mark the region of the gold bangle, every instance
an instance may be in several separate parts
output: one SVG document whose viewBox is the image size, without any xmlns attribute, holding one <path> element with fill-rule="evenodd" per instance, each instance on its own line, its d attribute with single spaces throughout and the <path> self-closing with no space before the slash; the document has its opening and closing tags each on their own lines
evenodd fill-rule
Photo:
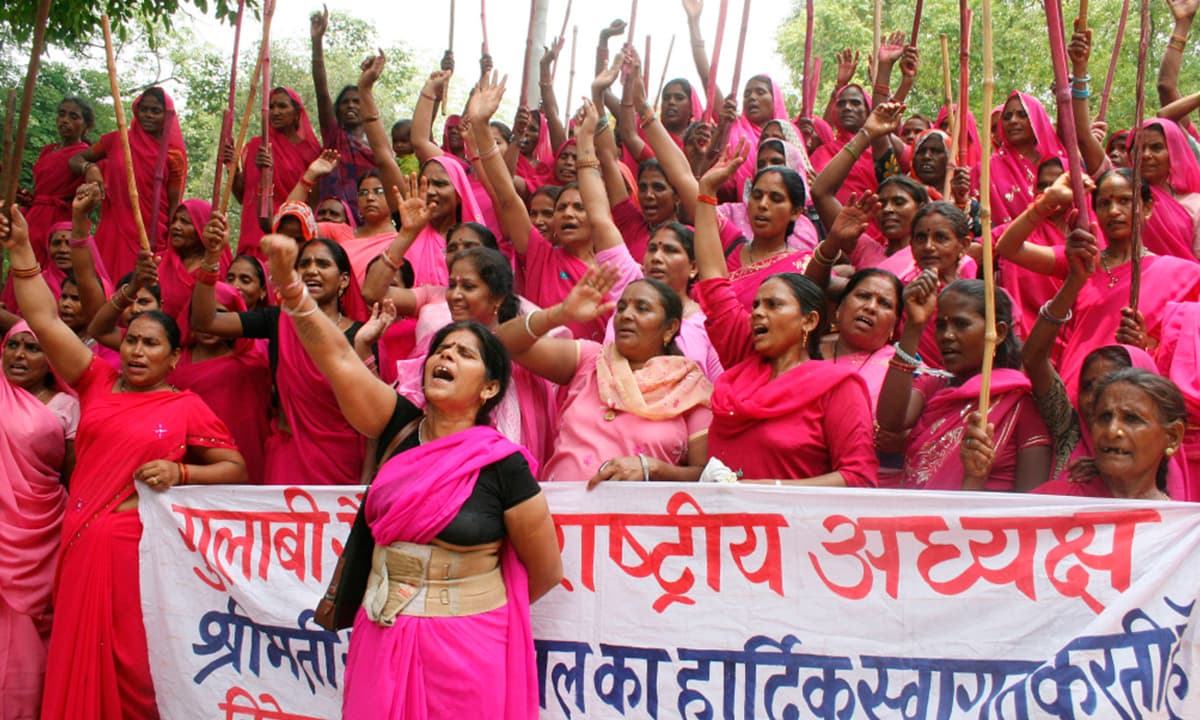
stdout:
<svg viewBox="0 0 1200 720">
<path fill-rule="evenodd" d="M 576 159 L 576 171 L 589 168 L 598 169 L 600 166 L 600 162 L 595 159 Z"/>
<path fill-rule="evenodd" d="M 35 265 L 27 268 L 18 268 L 14 266 L 9 267 L 13 277 L 26 279 L 35 277 L 41 274 L 42 270 L 39 264 L 35 263 Z"/>
<path fill-rule="evenodd" d="M 836 263 L 841 253 L 831 258 L 824 256 L 821 251 L 821 245 L 824 243 L 820 243 L 813 249 L 813 260 L 820 265 L 831 267 Z"/>
</svg>

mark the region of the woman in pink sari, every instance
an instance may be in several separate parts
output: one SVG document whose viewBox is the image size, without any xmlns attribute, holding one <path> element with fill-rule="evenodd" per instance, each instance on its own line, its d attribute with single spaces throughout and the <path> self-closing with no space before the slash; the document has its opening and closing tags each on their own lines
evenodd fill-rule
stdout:
<svg viewBox="0 0 1200 720">
<path fill-rule="evenodd" d="M 354 484 L 360 482 L 365 441 L 339 412 L 333 390 L 304 351 L 292 316 L 284 313 L 278 305 L 241 313 L 218 312 L 213 277 L 213 282 L 197 282 L 193 291 L 190 319 L 192 330 L 227 338 L 268 338 L 269 356 L 280 406 L 276 427 L 266 447 L 265 484 Z M 341 247 L 329 239 L 319 238 L 305 242 L 298 261 L 299 285 L 356 348 L 362 359 L 370 358 L 379 327 L 365 331 L 364 317 L 349 315 L 349 304 L 343 304 L 342 297 L 351 287 L 352 275 L 349 261 Z M 205 235 L 206 261 L 215 258 L 225 244 L 224 228 L 211 224 Z"/>
<path fill-rule="evenodd" d="M 62 517 L 66 507 L 66 485 L 74 459 L 74 441 L 79 418 L 79 401 L 51 373 L 46 355 L 26 323 L 22 321 L 9 330 L 3 340 L 2 364 L 4 377 L 0 379 L 0 411 L 6 419 L 0 426 L 0 560 L 0 638 L 0 692 L 4 699 L 2 718 L 15 720 L 38 717 L 51 621 L 51 592 Z"/>
<path fill-rule="evenodd" d="M 1143 177 L 1151 186 L 1155 211 L 1148 217 L 1145 245 L 1150 252 L 1195 261 L 1200 257 L 1200 164 L 1185 133 L 1176 122 L 1152 119 L 1143 123 L 1142 165 Z M 1130 133 L 1126 141 L 1128 151 L 1133 153 L 1135 134 Z"/>
<path fill-rule="evenodd" d="M 338 329 L 297 286 L 295 242 L 283 236 L 264 238 L 274 284 L 284 289 L 281 304 L 300 328 L 304 350 L 328 380 L 347 421 L 365 435 L 379 438 L 379 471 L 364 501 L 364 515 L 375 542 L 374 561 L 379 573 L 367 586 L 355 621 L 347 664 L 343 716 L 412 720 L 480 716 L 529 720 L 537 717 L 537 683 L 528 605 L 560 582 L 561 561 L 548 507 L 535 481 L 528 453 L 485 424 L 509 383 L 509 357 L 490 331 L 475 323 L 455 323 L 436 335 L 423 372 L 424 412 L 365 369 Z M 405 575 L 386 570 L 398 560 L 408 560 L 421 569 Z M 456 615 L 444 612 L 439 597 L 451 598 Z M 475 678 L 465 686 L 460 680 L 470 673 Z M 441 572 L 446 561 L 456 570 Z M 357 597 L 363 587 L 346 593 Z M 415 597 L 405 590 L 422 589 Z"/>
<path fill-rule="evenodd" d="M 205 264 L 205 247 L 200 235 L 213 215 L 210 204 L 204 200 L 193 199 L 182 202 L 175 211 L 169 226 L 169 247 L 158 256 L 158 284 L 160 288 L 162 310 L 178 321 L 187 308 L 199 273 L 215 273 L 218 278 L 224 278 L 233 258 L 227 245 L 222 251 L 219 261 L 215 266 Z"/>
<path fill-rule="evenodd" d="M 234 190 L 242 205 L 242 222 L 237 244 L 238 254 L 262 257 L 257 245 L 263 233 L 259 223 L 262 170 L 270 168 L 272 175 L 272 200 L 268 217 L 273 218 L 277 209 L 287 198 L 308 167 L 321 154 L 321 143 L 314 131 L 300 96 L 291 88 L 277 87 L 272 90 L 269 103 L 269 146 L 264 146 L 261 135 L 256 135 L 247 142 L 243 150 L 239 171 L 234 175 Z"/>
<path fill-rule="evenodd" d="M 1028 491 L 1046 481 L 1051 465 L 1051 439 L 1035 408 L 1028 379 L 1019 371 L 1019 344 L 1011 332 L 1012 303 L 1002 290 L 995 293 L 997 343 L 986 432 L 979 429 L 978 405 L 984 347 L 984 283 L 978 280 L 958 280 L 938 292 L 937 276 L 928 270 L 905 289 L 905 326 L 881 391 L 877 411 L 879 429 L 889 437 L 906 437 L 901 487 L 926 490 L 967 490 Z M 916 376 L 918 340 L 937 311 L 936 334 L 947 373 Z"/>
<path fill-rule="evenodd" d="M 895 352 L 891 344 L 899 326 L 903 286 L 897 277 L 888 271 L 875 268 L 866 268 L 855 273 L 848 279 L 834 314 L 832 332 L 822 338 L 821 353 L 829 362 L 853 368 L 866 382 L 872 409 L 876 406 L 889 363 Z"/>
<path fill-rule="evenodd" d="M 814 283 L 794 271 L 768 275 L 755 293 L 752 314 L 734 290 L 720 245 L 715 204 L 701 198 L 696 217 L 696 256 L 700 279 L 695 292 L 706 317 L 708 333 L 726 371 L 715 381 L 712 401 L 713 421 L 709 431 L 709 454 L 748 480 L 776 480 L 799 484 L 864 487 L 875 487 L 878 465 L 872 445 L 872 412 L 865 381 L 849 367 L 821 362 L 819 328 L 823 325 L 826 297 Z M 745 146 L 739 155 L 724 154 L 701 180 L 702 191 L 721 185 L 745 158 Z M 778 207 L 790 207 L 785 198 L 768 201 Z"/>
<path fill-rule="evenodd" d="M 48 236 L 48 252 L 41 262 L 43 277 L 55 297 L 61 297 L 63 283 L 75 275 L 72 260 L 72 235 L 72 222 L 68 220 L 50 226 Z M 107 294 L 111 284 L 103 267 L 95 267 L 87 278 L 78 278 L 77 281 L 98 279 L 100 287 L 99 292 Z M 1 299 L 5 307 L 13 311 L 17 310 L 14 284 L 10 282 L 5 285 Z M 93 257 L 98 258 L 94 242 L 85 229 L 82 240 L 76 241 L 80 247 L 89 248 Z M 84 323 L 86 327 L 86 317 Z"/>
<path fill-rule="evenodd" d="M 133 105 L 134 122 L 130 124 L 128 135 L 133 159 L 133 171 L 137 184 L 139 207 L 151 249 L 159 249 L 167 234 L 167 224 L 181 198 L 187 175 L 187 155 L 181 130 L 172 100 L 161 88 L 152 87 L 142 93 Z M 100 222 L 94 234 L 105 267 L 116 277 L 132 269 L 139 249 L 139 240 L 129 195 L 123 153 L 117 132 L 104 134 L 96 144 L 71 158 L 69 167 L 86 181 L 99 184 L 104 188 Z"/>
<path fill-rule="evenodd" d="M 1053 122 L 1040 102 L 1031 96 L 1014 90 L 1003 106 L 999 128 L 1001 143 L 990 162 L 991 184 L 991 207 L 996 225 L 1001 225 L 1012 221 L 1033 201 L 1039 163 L 1049 157 L 1065 158 L 1065 150 L 1055 130 Z"/>
<path fill-rule="evenodd" d="M 21 201 L 28 207 L 25 211 L 31 234 L 31 241 L 40 264 L 48 265 L 47 245 L 50 238 L 50 227 L 58 223 L 71 222 L 71 202 L 82 179 L 69 166 L 69 160 L 90 146 L 88 135 L 94 124 L 94 112 L 89 103 L 79 97 L 67 97 L 62 100 L 57 108 L 56 127 L 61 141 L 44 146 L 33 166 L 33 189 L 28 203 Z"/>
<path fill-rule="evenodd" d="M 22 216 L 14 209 L 10 217 L 0 217 L 0 242 L 9 252 L 16 272 L 18 301 L 57 374 L 79 394 L 81 414 L 76 441 L 76 465 L 72 475 L 56 576 L 54 612 L 41 717 L 50 720 L 95 720 L 118 717 L 158 718 L 141 609 L 137 547 L 142 529 L 137 510 L 137 492 L 163 491 L 175 485 L 243 482 L 246 468 L 225 427 L 194 393 L 176 391 L 164 381 L 170 368 L 178 359 L 179 331 L 173 320 L 160 312 L 146 312 L 134 318 L 122 344 L 120 371 L 96 357 L 59 318 L 38 272 Z"/>
<path fill-rule="evenodd" d="M 1183 441 L 1183 453 L 1186 457 L 1189 481 L 1193 484 L 1200 484 L 1200 302 L 1177 303 L 1172 301 L 1164 308 L 1161 335 L 1162 339 L 1156 355 L 1157 369 L 1172 380 L 1181 391 L 1186 402 L 1187 420 Z M 1185 499 L 1200 500 L 1200 491 Z"/>
<path fill-rule="evenodd" d="M 832 142 L 823 143 L 812 155 L 812 165 L 817 172 L 823 171 L 833 158 L 862 131 L 872 110 L 870 98 L 859 84 L 849 84 L 838 91 L 835 98 L 834 137 Z M 860 194 L 865 191 L 874 191 L 878 186 L 875 168 L 874 148 L 869 143 L 856 157 L 836 192 L 837 198 L 843 203 L 848 201 L 851 193 Z M 898 118 L 894 129 L 898 129 L 899 122 Z"/>
</svg>

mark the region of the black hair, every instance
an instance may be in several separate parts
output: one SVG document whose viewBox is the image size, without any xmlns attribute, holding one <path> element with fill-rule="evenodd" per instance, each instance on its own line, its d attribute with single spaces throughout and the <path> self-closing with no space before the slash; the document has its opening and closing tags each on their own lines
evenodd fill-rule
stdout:
<svg viewBox="0 0 1200 720">
<path fill-rule="evenodd" d="M 340 274 L 352 277 L 352 266 L 344 248 L 339 243 L 327 238 L 317 237 L 302 243 L 297 254 L 296 267 L 298 268 L 301 259 L 306 248 L 314 244 L 319 244 L 323 246 L 329 251 Z M 337 306 L 340 311 L 342 298 L 340 293 L 337 298 Z"/>
<path fill-rule="evenodd" d="M 337 115 L 337 110 L 343 98 L 347 92 L 352 91 L 358 92 L 358 89 L 356 85 L 347 84 L 340 90 L 333 103 L 335 115 Z"/>
<path fill-rule="evenodd" d="M 644 277 L 629 284 L 644 283 L 654 289 L 664 310 L 664 325 L 673 320 L 679 321 L 679 326 L 674 334 L 666 344 L 664 348 L 664 354 L 671 355 L 683 355 L 676 342 L 682 325 L 683 313 L 683 302 L 679 295 L 667 284 L 654 278 Z"/>
<path fill-rule="evenodd" d="M 436 332 L 431 341 L 425 364 L 437 351 L 448 335 L 456 331 L 463 330 L 471 332 L 479 342 L 482 360 L 485 368 L 485 379 L 489 381 L 496 380 L 499 384 L 499 391 L 492 397 L 485 401 L 476 416 L 476 425 L 488 425 L 490 421 L 490 413 L 499 403 L 507 391 L 511 376 L 511 362 L 507 349 L 488 328 L 475 321 L 463 321 L 447 324 Z"/>
<path fill-rule="evenodd" d="M 806 196 L 804 180 L 795 170 L 785 166 L 772 165 L 757 171 L 751 184 L 751 188 L 755 187 L 763 176 L 769 173 L 777 174 L 784 186 L 794 210 L 803 213 Z M 795 221 L 789 221 L 786 231 L 785 238 L 792 235 L 795 225 Z"/>
<path fill-rule="evenodd" d="M 166 334 L 169 346 L 172 351 L 177 350 L 181 345 L 182 338 L 180 329 L 175 319 L 162 311 L 153 309 L 136 313 L 130 318 L 130 323 L 140 318 L 145 318 L 153 321 L 160 325 Z"/>
<path fill-rule="evenodd" d="M 482 281 L 487 285 L 492 296 L 502 298 L 498 311 L 498 321 L 502 323 L 516 317 L 519 311 L 519 300 L 514 291 L 514 276 L 511 264 L 498 250 L 490 247 L 471 247 L 458 252 L 448 260 L 448 269 L 452 269 L 455 263 L 465 260 L 470 262 Z"/>
<path fill-rule="evenodd" d="M 1098 202 L 1100 189 L 1106 179 L 1113 175 L 1118 175 L 1123 178 L 1132 186 L 1134 182 L 1134 176 L 1131 168 L 1116 168 L 1105 171 L 1096 180 L 1094 189 L 1092 193 L 1092 201 L 1094 207 Z M 1152 199 L 1152 191 L 1149 183 L 1143 178 L 1141 188 L 1141 197 L 1143 204 L 1150 203 Z"/>
<path fill-rule="evenodd" d="M 67 272 L 64 277 L 61 285 L 64 286 L 68 283 L 72 284 L 79 288 L 79 282 L 73 270 Z M 104 288 L 103 283 L 99 277 L 93 274 L 93 278 L 97 285 L 101 288 L 102 292 Z M 60 291 L 60 298 L 61 296 L 61 289 Z"/>
<path fill-rule="evenodd" d="M 374 168 L 366 171 L 358 178 L 356 185 L 356 189 L 360 188 L 365 180 L 369 178 L 373 178 L 380 181 L 381 185 L 383 184 L 382 178 L 378 170 Z M 333 199 L 338 199 L 335 195 Z"/>
<path fill-rule="evenodd" d="M 816 328 L 809 334 L 807 342 L 807 350 L 810 358 L 818 360 L 823 358 L 820 350 L 821 330 L 826 326 L 827 318 L 827 300 L 825 294 L 817 284 L 807 277 L 799 273 L 789 272 L 783 272 L 770 275 L 764 282 L 777 279 L 785 283 L 791 293 L 798 302 L 804 315 L 813 312 L 818 312 L 818 322 Z"/>
<path fill-rule="evenodd" d="M 695 248 L 694 233 L 691 228 L 678 221 L 669 221 L 659 226 L 651 235 L 651 239 L 663 230 L 667 230 L 671 232 L 684 250 L 688 257 L 689 261 L 695 262 Z M 689 278 L 688 289 L 689 293 L 697 278 Z"/>
<path fill-rule="evenodd" d="M 839 305 L 850 296 L 859 284 L 873 277 L 885 278 L 891 284 L 895 293 L 896 301 L 895 309 L 896 313 L 893 330 L 893 336 L 901 320 L 903 305 L 903 283 L 895 274 L 887 270 L 879 268 L 863 268 L 853 273 L 848 279 L 843 289 L 838 303 Z"/>
<path fill-rule="evenodd" d="M 283 94 L 287 98 L 289 103 L 297 114 L 297 123 L 299 123 L 299 114 L 301 111 L 301 107 L 297 101 L 295 100 L 284 86 L 276 86 L 271 91 L 270 96 L 279 93 Z"/>
<path fill-rule="evenodd" d="M 914 215 L 911 232 L 915 232 L 915 229 L 921 220 L 930 215 L 939 215 L 947 219 L 951 222 L 954 235 L 960 239 L 970 239 L 972 236 L 969 217 L 959 208 L 950 202 L 938 200 L 926 203 Z"/>
<path fill-rule="evenodd" d="M 1126 367 L 1110 374 L 1098 382 L 1095 393 L 1097 404 L 1102 394 L 1109 386 L 1119 383 L 1124 383 L 1132 385 L 1148 395 L 1153 401 L 1157 409 L 1159 422 L 1164 426 L 1177 422 L 1186 423 L 1188 415 L 1185 399 L 1176 384 L 1168 378 L 1140 368 Z M 1156 475 L 1156 484 L 1159 490 L 1165 492 L 1169 457 L 1164 457 L 1160 462 Z"/>
<path fill-rule="evenodd" d="M 154 86 L 148 88 L 141 93 L 139 100 L 147 95 L 156 98 L 163 106 L 165 110 L 166 107 L 166 98 L 165 91 L 160 87 Z"/>
<path fill-rule="evenodd" d="M 412 118 L 401 118 L 393 123 L 390 130 L 394 131 L 397 129 L 406 125 L 411 126 L 412 122 Z"/>
<path fill-rule="evenodd" d="M 489 127 L 499 130 L 502 138 L 510 144 L 513 140 L 513 134 L 511 128 L 504 123 L 498 120 L 489 121 Z"/>
<path fill-rule="evenodd" d="M 78 96 L 66 96 L 60 101 L 59 105 L 69 102 L 76 104 L 80 109 L 81 115 L 84 121 L 84 131 L 81 136 L 82 141 L 90 144 L 91 140 L 88 137 L 88 131 L 94 128 L 95 116 L 94 109 L 88 101 Z"/>
<path fill-rule="evenodd" d="M 888 177 L 879 184 L 877 193 L 882 193 L 883 189 L 892 185 L 896 185 L 912 198 L 914 202 L 922 206 L 927 204 L 930 198 L 927 190 L 924 184 L 906 175 L 893 175 Z"/>
<path fill-rule="evenodd" d="M 156 285 L 143 286 L 143 289 L 150 293 L 161 306 L 162 299 L 161 290 L 160 285 Z M 116 284 L 116 287 L 119 288 L 124 285 L 132 283 L 134 272 L 130 271 L 121 277 Z"/>
<path fill-rule="evenodd" d="M 1013 323 L 1013 311 L 1012 300 L 1006 291 L 997 287 L 995 293 L 995 319 L 997 323 L 1003 322 L 1008 329 L 1003 342 L 996 346 L 994 364 L 996 368 L 1021 369 L 1020 343 L 1016 336 Z M 939 297 L 951 293 L 955 293 L 974 301 L 976 311 L 982 317 L 985 312 L 985 281 L 974 279 L 959 279 L 952 282 L 943 289 Z"/>
<path fill-rule="evenodd" d="M 561 186 L 553 185 L 541 185 L 530 195 L 530 204 L 532 200 L 540 195 L 545 195 L 551 199 L 553 205 L 556 205 L 558 198 L 561 193 L 563 188 Z"/>
<path fill-rule="evenodd" d="M 259 281 L 261 286 L 266 290 L 268 286 L 266 274 L 262 264 L 255 256 L 244 254 L 240 254 L 233 259 L 234 260 L 230 263 L 230 267 L 239 260 L 247 260 L 253 269 L 255 275 Z"/>
<path fill-rule="evenodd" d="M 637 178 L 640 180 L 644 172 L 651 171 L 657 172 L 665 178 L 666 174 L 657 158 L 649 158 L 639 163 L 637 170 Z"/>
<path fill-rule="evenodd" d="M 415 282 L 415 274 L 411 264 L 407 258 L 401 260 L 399 271 L 395 271 L 398 275 L 402 286 L 407 289 L 411 289 Z M 366 266 L 366 273 L 369 275 L 373 267 L 378 263 L 383 261 L 382 254 L 372 259 Z"/>
<path fill-rule="evenodd" d="M 1066 171 L 1066 169 L 1061 158 L 1057 157 L 1049 157 L 1040 162 L 1037 167 L 1037 174 L 1040 174 L 1043 169 L 1051 165 L 1056 166 L 1061 170 Z"/>
<path fill-rule="evenodd" d="M 678 77 L 668 81 L 663 87 L 662 93 L 664 97 L 668 89 L 673 85 L 681 85 L 683 88 L 684 94 L 688 96 L 689 102 L 691 99 L 691 94 L 693 89 L 691 83 L 686 79 L 682 77 Z M 693 108 L 693 114 L 696 114 L 698 108 Z"/>
<path fill-rule="evenodd" d="M 464 228 L 471 230 L 477 234 L 483 246 L 493 250 L 499 251 L 498 241 L 491 229 L 481 223 L 473 222 L 461 222 L 455 224 L 447 231 L 446 236 L 447 240 L 458 230 Z"/>
<path fill-rule="evenodd" d="M 786 148 L 784 144 L 784 141 L 778 138 L 768 138 L 761 141 L 758 146 L 755 155 L 756 159 L 763 152 L 764 148 L 769 148 L 775 150 L 786 158 Z"/>
</svg>

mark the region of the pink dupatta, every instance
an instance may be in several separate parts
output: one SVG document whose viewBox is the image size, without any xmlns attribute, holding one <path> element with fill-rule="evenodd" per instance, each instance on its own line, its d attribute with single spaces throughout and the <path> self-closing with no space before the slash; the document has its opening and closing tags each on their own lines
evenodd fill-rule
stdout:
<svg viewBox="0 0 1200 720">
<path fill-rule="evenodd" d="M 430 225 L 426 225 L 405 254 L 413 268 L 415 279 L 415 285 L 439 285 L 444 286 L 448 284 L 448 271 L 445 254 L 446 239 Z M 485 224 L 485 220 L 469 179 L 460 163 L 447 156 L 437 156 L 428 161 L 440 164 L 447 172 L 458 198 L 458 213 L 457 222 L 476 222 Z"/>
<path fill-rule="evenodd" d="M 199 267 L 192 271 L 188 271 L 183 260 L 173 248 L 169 247 L 163 252 L 158 254 L 159 264 L 158 271 L 160 288 L 162 296 L 162 311 L 178 321 L 183 311 L 189 306 Z M 186 210 L 199 236 L 211 217 L 212 209 L 208 201 L 196 199 L 182 201 L 179 206 Z M 218 273 L 220 278 L 224 278 L 233 257 L 227 244 L 222 251 Z"/>
<path fill-rule="evenodd" d="M 1194 502 L 1200 501 L 1200 303 L 1194 302 L 1181 303 L 1169 302 L 1164 309 L 1161 334 L 1162 340 L 1157 353 L 1157 363 L 1158 371 L 1168 377 L 1178 386 L 1184 397 L 1188 413 L 1182 451 L 1173 460 L 1184 454 L 1187 473 L 1187 481 L 1178 495 L 1171 491 L 1171 479 L 1168 475 L 1168 491 L 1172 498 Z"/>
<path fill-rule="evenodd" d="M 507 605 L 487 613 L 451 618 L 432 618 L 398 615 L 392 628 L 376 626 L 361 609 L 355 620 L 345 676 L 344 716 L 417 720 L 454 716 L 446 712 L 456 698 L 440 698 L 426 692 L 425 677 L 438 675 L 440 659 L 450 650 L 439 645 L 439 630 L 453 629 L 453 634 L 471 639 L 474 627 L 490 627 L 504 617 L 506 640 L 502 646 L 475 648 L 489 660 L 488 667 L 471 681 L 488 687 L 484 694 L 505 697 L 503 714 L 493 715 L 499 708 L 474 708 L 478 712 L 510 720 L 526 720 L 537 715 L 537 679 L 530 622 L 527 574 L 510 541 L 501 548 L 501 569 L 507 593 Z M 536 474 L 536 465 L 527 452 L 491 428 L 478 426 L 421 445 L 393 457 L 382 466 L 365 500 L 365 517 L 378 546 L 400 541 L 427 544 L 452 521 L 474 489 L 481 469 L 519 452 Z M 393 671 L 379 674 L 381 663 Z"/>
<path fill-rule="evenodd" d="M 1012 222 L 1033 200 L 1037 174 L 1037 165 L 1031 162 L 1003 139 L 1003 122 L 998 129 L 1003 142 L 990 161 L 992 210 L 997 225 Z M 1036 148 L 1041 159 L 1052 157 L 1062 158 L 1065 164 L 1065 150 L 1044 107 L 1036 98 L 1014 90 L 1008 98 L 1018 97 L 1027 113 L 1032 131 L 1037 141 Z"/>
<path fill-rule="evenodd" d="M 735 148 L 743 138 L 752 152 L 756 151 L 760 141 L 763 127 L 756 125 L 746 116 L 744 106 L 742 111 L 734 121 L 730 129 L 728 144 L 729 148 Z M 777 119 L 790 123 L 785 102 L 779 85 L 766 75 L 756 75 L 750 80 L 766 78 L 772 89 L 773 111 L 772 119 Z M 737 169 L 734 179 L 736 188 L 743 188 L 746 182 L 751 181 L 756 173 L 755 163 L 745 162 Z M 732 92 L 738 92 L 735 87 Z"/>
</svg>

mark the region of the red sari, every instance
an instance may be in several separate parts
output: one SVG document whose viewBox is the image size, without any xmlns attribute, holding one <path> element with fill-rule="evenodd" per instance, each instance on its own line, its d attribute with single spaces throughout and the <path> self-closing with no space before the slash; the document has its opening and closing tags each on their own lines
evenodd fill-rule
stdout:
<svg viewBox="0 0 1200 720">
<path fill-rule="evenodd" d="M 24 213 L 29 229 L 29 238 L 39 264 L 46 265 L 48 260 L 49 229 L 53 224 L 71 221 L 71 203 L 83 178 L 72 171 L 68 165 L 70 158 L 88 149 L 88 145 L 81 141 L 70 146 L 62 147 L 56 143 L 45 145 L 33 167 L 33 203 Z"/>
<path fill-rule="evenodd" d="M 168 187 L 182 189 L 187 175 L 187 157 L 183 137 L 171 97 L 164 92 L 165 112 L 162 136 L 156 139 L 147 134 L 136 120 L 131 123 L 128 134 L 138 195 L 138 201 L 150 247 L 156 250 L 166 235 L 169 208 Z M 117 132 L 104 134 L 91 151 L 103 158 L 102 165 L 105 194 L 101 204 L 101 220 L 95 231 L 95 240 L 106 268 L 116 278 L 133 269 L 140 246 L 126 178 L 124 155 Z M 132 117 L 136 118 L 141 97 L 134 102 Z"/>
<path fill-rule="evenodd" d="M 64 520 L 55 591 L 55 621 L 50 639 L 42 720 L 98 720 L 102 718 L 158 718 L 141 609 L 138 552 L 142 527 L 137 510 L 117 512 L 115 508 L 136 493 L 131 475 L 142 465 L 153 460 L 182 461 L 188 447 L 235 448 L 227 429 L 194 393 L 186 392 L 113 393 L 119 372 L 96 357 L 75 385 L 80 397 L 82 415 L 76 440 L 76 462 Z"/>
<path fill-rule="evenodd" d="M 166 250 L 158 255 L 159 262 L 158 273 L 163 312 L 180 322 L 185 322 L 181 314 L 189 307 L 196 280 L 196 273 L 200 270 L 199 266 L 189 272 L 183 260 L 173 248 L 168 246 Z M 194 199 L 181 202 L 180 207 L 185 208 L 199 236 L 211 217 L 212 212 L 210 202 L 203 200 Z M 220 278 L 224 278 L 233 257 L 227 244 L 222 251 L 218 273 Z"/>
</svg>

